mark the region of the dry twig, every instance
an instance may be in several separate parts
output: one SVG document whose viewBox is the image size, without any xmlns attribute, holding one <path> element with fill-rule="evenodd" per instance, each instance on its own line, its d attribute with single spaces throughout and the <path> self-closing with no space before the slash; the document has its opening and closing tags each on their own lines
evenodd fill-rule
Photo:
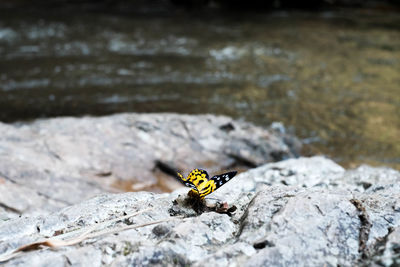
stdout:
<svg viewBox="0 0 400 267">
<path fill-rule="evenodd" d="M 4 262 L 9 260 L 19 255 L 24 252 L 29 251 L 41 249 L 43 247 L 56 248 L 73 245 L 77 244 L 87 239 L 92 238 L 98 237 L 104 235 L 147 226 L 169 221 L 178 219 L 176 218 L 170 218 L 139 224 L 130 225 L 122 227 L 115 229 L 106 229 L 101 231 L 93 232 L 97 230 L 114 222 L 123 220 L 147 211 L 154 209 L 155 208 L 148 208 L 137 212 L 113 219 L 107 221 L 74 231 L 69 232 L 64 234 L 49 238 L 22 246 L 8 253 L 0 255 L 0 262 Z M 67 238 L 72 235 L 76 235 L 77 233 L 81 233 L 74 238 Z"/>
</svg>

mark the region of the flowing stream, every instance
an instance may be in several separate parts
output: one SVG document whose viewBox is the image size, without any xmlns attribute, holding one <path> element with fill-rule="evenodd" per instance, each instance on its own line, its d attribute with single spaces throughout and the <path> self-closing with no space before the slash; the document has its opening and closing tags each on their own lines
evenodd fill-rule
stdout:
<svg viewBox="0 0 400 267">
<path fill-rule="evenodd" d="M 356 166 L 361 163 L 391 166 L 400 169 L 400 14 L 389 10 L 344 10 L 309 12 L 286 11 L 253 14 L 223 13 L 194 14 L 188 13 L 133 15 L 101 11 L 87 12 L 55 9 L 51 11 L 37 10 L 30 12 L 18 10 L 4 10 L 0 12 L 0 121 L 6 122 L 25 121 L 37 118 L 64 116 L 102 115 L 123 112 L 173 112 L 195 114 L 206 113 L 223 114 L 268 126 L 274 121 L 279 121 L 308 144 L 305 154 L 326 154 L 345 166 Z"/>
</svg>

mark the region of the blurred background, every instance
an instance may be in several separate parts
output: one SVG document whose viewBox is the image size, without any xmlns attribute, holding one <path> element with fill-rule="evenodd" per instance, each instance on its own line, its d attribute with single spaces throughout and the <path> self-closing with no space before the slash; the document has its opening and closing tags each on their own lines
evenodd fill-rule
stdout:
<svg viewBox="0 0 400 267">
<path fill-rule="evenodd" d="M 194 114 L 210 113 L 227 115 L 265 126 L 279 120 L 306 144 L 304 155 L 325 154 L 346 167 L 354 167 L 362 163 L 391 166 L 400 170 L 400 1 L 323 0 L 295 1 L 161 0 L 147 1 L 129 0 L 119 1 L 51 0 L 31 1 L 0 0 L 0 122 L 25 122 L 33 119 L 60 116 L 104 115 L 122 112 L 172 112 Z"/>
</svg>

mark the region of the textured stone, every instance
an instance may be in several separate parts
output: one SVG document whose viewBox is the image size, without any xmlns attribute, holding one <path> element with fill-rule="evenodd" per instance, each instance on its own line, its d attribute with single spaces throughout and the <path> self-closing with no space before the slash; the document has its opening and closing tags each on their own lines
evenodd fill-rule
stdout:
<svg viewBox="0 0 400 267">
<path fill-rule="evenodd" d="M 196 167 L 215 172 L 230 168 L 245 169 L 273 161 L 296 156 L 301 146 L 295 138 L 271 129 L 270 130 L 222 116 L 205 115 L 197 116 L 170 114 L 121 114 L 107 117 L 62 118 L 39 120 L 29 124 L 0 124 L 0 207 L 3 211 L 0 218 L 11 218 L 21 214 L 32 214 L 37 211 L 50 212 L 105 192 L 152 190 L 155 191 L 176 189 L 181 185 L 171 176 L 176 169 L 188 171 Z"/>
<path fill-rule="evenodd" d="M 347 171 L 324 157 L 312 157 L 273 163 L 242 173 L 208 197 L 208 203 L 219 199 L 239 208 L 233 216 L 211 212 L 195 216 L 193 212 L 187 214 L 192 217 L 170 216 L 170 209 L 178 195 L 186 194 L 187 188 L 178 189 L 172 193 L 159 194 L 146 192 L 102 195 L 45 216 L 24 216 L 0 223 L 0 254 L 7 253 L 22 245 L 47 237 L 68 235 L 95 225 L 100 229 L 113 229 L 157 221 L 161 223 L 90 238 L 78 244 L 64 247 L 57 250 L 41 249 L 29 252 L 5 262 L 5 266 L 24 265 L 46 265 L 59 266 L 89 263 L 94 266 L 107 264 L 113 266 L 256 266 L 344 266 L 365 265 L 373 263 L 388 266 L 399 262 L 400 192 L 399 171 L 365 166 Z M 152 208 L 134 217 L 112 222 L 106 227 L 101 223 L 146 208 Z M 363 179 L 375 181 L 368 189 L 358 183 Z M 287 179 L 288 175 L 293 176 L 289 185 L 280 182 Z M 352 181 L 349 177 L 360 177 Z"/>
<path fill-rule="evenodd" d="M 369 263 L 373 262 L 378 265 L 391 266 L 400 266 L 400 227 L 397 227 L 390 233 L 384 238 L 382 240 L 381 245 L 380 243 L 376 250 L 377 253 L 373 257 L 371 262 L 367 262 Z"/>
</svg>

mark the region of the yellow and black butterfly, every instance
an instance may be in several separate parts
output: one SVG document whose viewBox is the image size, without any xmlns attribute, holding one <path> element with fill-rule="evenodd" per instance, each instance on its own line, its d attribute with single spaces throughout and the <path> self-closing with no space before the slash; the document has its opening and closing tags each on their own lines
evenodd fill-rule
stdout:
<svg viewBox="0 0 400 267">
<path fill-rule="evenodd" d="M 208 173 L 204 170 L 200 169 L 195 169 L 190 172 L 187 178 L 184 178 L 182 174 L 177 173 L 180 181 L 188 187 L 192 188 L 192 192 L 197 194 L 203 199 L 207 195 L 213 192 L 230 180 L 237 174 L 237 171 L 229 172 L 222 174 L 213 176 L 210 180 Z"/>
</svg>

